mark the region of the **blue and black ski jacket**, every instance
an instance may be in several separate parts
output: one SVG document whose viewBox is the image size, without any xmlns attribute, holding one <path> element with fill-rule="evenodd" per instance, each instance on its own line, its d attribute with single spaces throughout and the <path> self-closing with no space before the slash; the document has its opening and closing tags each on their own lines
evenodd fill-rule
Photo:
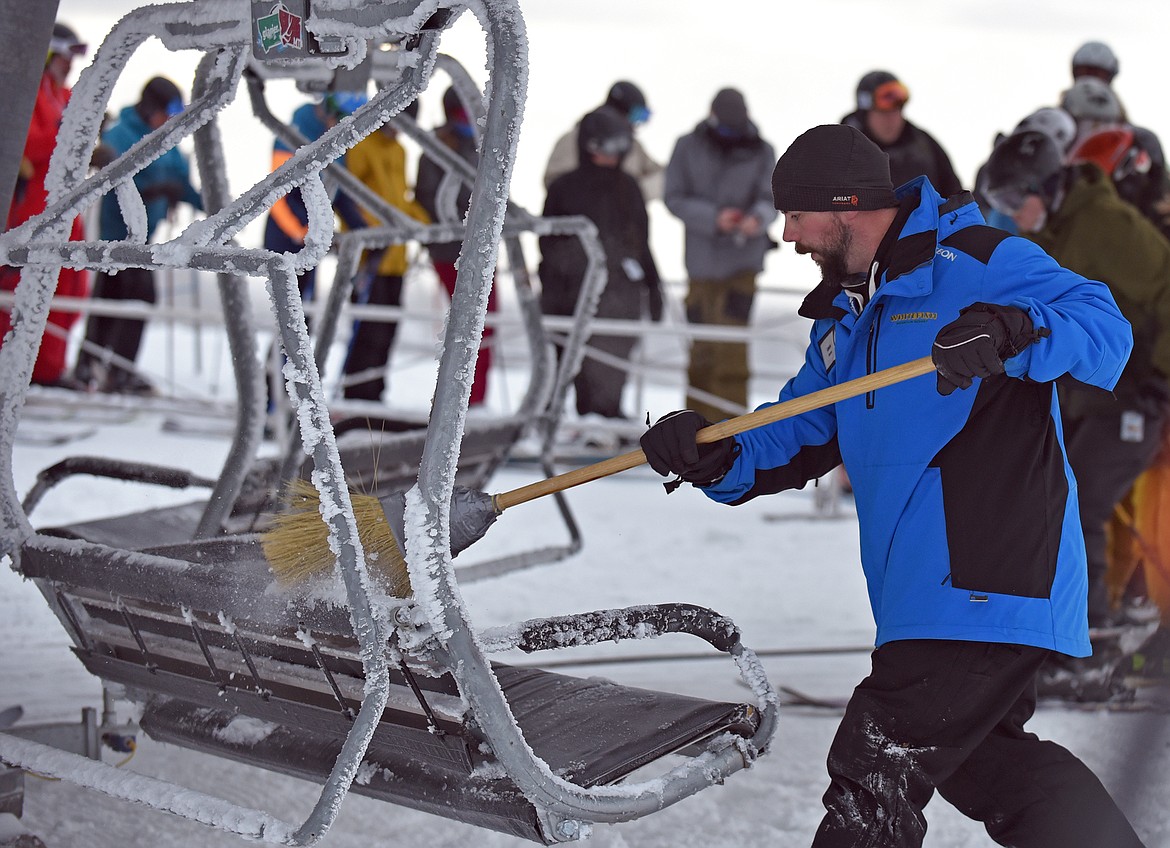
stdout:
<svg viewBox="0 0 1170 848">
<path fill-rule="evenodd" d="M 923 176 L 897 190 L 904 208 L 876 258 L 876 290 L 857 315 L 840 287 L 814 289 L 800 311 L 815 320 L 804 366 L 779 394 L 780 402 L 928 355 L 937 332 L 973 302 L 1011 305 L 1027 311 L 1035 326 L 1051 333 L 1006 362 L 1006 372 L 944 397 L 937 392 L 935 376 L 919 377 L 737 436 L 741 453 L 723 480 L 703 490 L 713 500 L 736 505 L 763 494 L 801 487 L 844 461 L 854 491 L 861 535 L 861 558 L 877 629 L 876 642 L 928 638 L 1027 644 L 1082 657 L 1090 653 L 1086 607 L 1087 575 L 1074 478 L 1065 457 L 1054 380 L 1063 375 L 1111 390 L 1132 348 L 1131 330 L 1106 286 L 1062 268 L 1035 244 L 986 225 L 972 197 L 965 193 L 944 201 Z"/>
</svg>

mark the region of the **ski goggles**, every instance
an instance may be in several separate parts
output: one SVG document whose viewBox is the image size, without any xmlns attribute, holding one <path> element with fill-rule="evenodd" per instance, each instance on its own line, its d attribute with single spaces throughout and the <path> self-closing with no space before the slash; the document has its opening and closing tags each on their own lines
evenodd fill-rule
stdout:
<svg viewBox="0 0 1170 848">
<path fill-rule="evenodd" d="M 51 55 L 55 54 L 60 55 L 79 56 L 83 56 L 87 53 L 88 45 L 68 39 L 60 38 L 52 38 L 49 43 L 48 53 Z"/>
<path fill-rule="evenodd" d="M 631 124 L 636 126 L 647 122 L 652 114 L 646 106 L 636 106 L 631 108 L 628 114 L 628 119 Z"/>
<path fill-rule="evenodd" d="M 166 113 L 168 117 L 173 117 L 182 113 L 185 108 L 182 98 L 175 98 L 166 105 Z"/>
<path fill-rule="evenodd" d="M 909 93 L 907 87 L 897 80 L 890 80 L 879 85 L 873 92 L 872 109 L 879 111 L 898 111 L 909 101 Z"/>
<path fill-rule="evenodd" d="M 1033 183 L 1008 185 L 986 190 L 984 194 L 992 208 L 1004 215 L 1012 216 L 1022 208 L 1028 196 L 1042 194 L 1041 189 Z"/>
<path fill-rule="evenodd" d="M 594 153 L 611 157 L 620 157 L 628 153 L 632 146 L 632 137 L 623 135 L 606 138 L 590 140 L 586 148 Z"/>
</svg>

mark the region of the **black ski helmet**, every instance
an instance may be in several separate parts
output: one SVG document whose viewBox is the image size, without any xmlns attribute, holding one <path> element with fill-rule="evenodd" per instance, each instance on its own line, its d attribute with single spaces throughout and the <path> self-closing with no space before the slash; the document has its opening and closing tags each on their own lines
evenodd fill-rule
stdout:
<svg viewBox="0 0 1170 848">
<path fill-rule="evenodd" d="M 629 116 L 637 109 L 648 109 L 646 98 L 640 88 L 632 82 L 623 80 L 614 83 L 608 93 L 605 105 L 614 108 L 623 115 Z"/>
<path fill-rule="evenodd" d="M 874 70 L 865 74 L 859 81 L 855 92 L 856 108 L 860 111 L 868 111 L 876 108 L 882 111 L 894 108 L 892 104 L 896 102 L 899 107 L 907 102 L 909 98 L 909 92 L 895 75 L 885 70 Z M 883 99 L 883 103 L 875 103 L 875 95 L 880 87 L 887 86 L 890 97 Z"/>
<path fill-rule="evenodd" d="M 994 208 L 1009 214 L 1017 209 L 1025 196 L 1029 194 L 1039 195 L 1047 207 L 1056 195 L 1064 165 L 1061 153 L 1052 137 L 1043 132 L 1029 130 L 1013 134 L 995 147 L 984 171 L 982 191 Z"/>
<path fill-rule="evenodd" d="M 582 118 L 579 128 L 579 147 L 582 153 L 595 153 L 610 156 L 624 156 L 631 148 L 633 141 L 632 129 L 629 122 L 621 112 L 609 106 L 602 106 Z"/>
</svg>

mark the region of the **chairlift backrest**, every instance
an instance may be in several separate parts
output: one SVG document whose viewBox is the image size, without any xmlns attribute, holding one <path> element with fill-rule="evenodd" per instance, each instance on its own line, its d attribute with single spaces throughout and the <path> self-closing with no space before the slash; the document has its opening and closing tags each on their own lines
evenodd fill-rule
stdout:
<svg viewBox="0 0 1170 848">
<path fill-rule="evenodd" d="M 575 639 L 563 638 L 569 621 L 529 621 L 487 640 L 493 647 L 535 648 L 672 632 L 713 633 L 757 694 L 757 705 L 720 704 L 604 685 L 542 672 L 496 667 L 465 614 L 445 531 L 459 460 L 472 369 L 500 242 L 524 228 L 584 232 L 578 222 L 538 222 L 506 204 L 527 78 L 525 24 L 514 0 L 485 0 L 481 18 L 489 43 L 492 98 L 485 109 L 483 155 L 475 174 L 466 235 L 416 484 L 406 494 L 405 526 L 426 529 L 407 536 L 405 553 L 414 594 L 405 600 L 385 598 L 366 568 L 349 491 L 296 284 L 296 272 L 319 262 L 334 235 L 324 174 L 336 158 L 418 95 L 435 63 L 439 35 L 462 7 L 424 0 L 355 4 L 346 0 L 316 0 L 301 25 L 333 54 L 361 58 L 369 40 L 400 38 L 418 56 L 398 83 L 381 88 L 368 103 L 237 197 L 229 197 L 217 159 L 215 118 L 243 80 L 256 33 L 239 0 L 204 0 L 139 9 L 119 22 L 77 84 L 51 169 L 47 212 L 0 236 L 0 262 L 24 268 L 16 299 L 14 330 L 0 350 L 0 465 L 10 469 L 15 427 L 59 267 L 187 267 L 220 275 L 223 292 L 239 274 L 267 278 L 288 367 L 288 386 L 336 558 L 335 603 L 275 591 L 255 537 L 245 531 L 181 541 L 155 539 L 136 547 L 93 540 L 77 528 L 34 531 L 8 474 L 0 474 L 4 548 L 19 571 L 36 582 L 92 672 L 123 687 L 145 705 L 143 724 L 153 734 L 322 781 L 324 790 L 299 826 L 218 799 L 72 762 L 0 733 L 3 759 L 266 841 L 311 845 L 323 836 L 360 773 L 356 790 L 551 843 L 581 836 L 590 823 L 632 820 L 672 804 L 742 769 L 765 749 L 774 731 L 775 694 L 734 628 L 709 611 L 639 607 L 570 617 L 590 625 Z M 134 214 L 133 175 L 154 157 L 193 133 L 209 193 L 208 213 L 165 244 L 68 242 L 59 222 L 112 189 Z M 89 177 L 84 166 L 116 77 L 136 46 L 153 34 L 170 48 L 204 50 L 191 105 L 121 157 Z M 293 186 L 304 192 L 312 213 L 306 249 L 295 256 L 236 246 L 233 237 Z M 650 760 L 697 744 L 696 760 L 631 786 L 609 786 Z M 253 461 L 259 402 L 251 397 L 232 449 L 246 470 Z M 261 722 L 269 732 L 254 746 L 233 745 L 223 730 L 240 717 Z M 647 717 L 627 734 L 613 734 L 614 714 L 581 706 L 606 702 Z M 420 790 L 394 776 L 441 765 L 452 778 Z M 571 704 L 583 748 L 568 745 L 553 704 Z M 226 469 L 219 481 L 235 503 L 245 478 Z"/>
</svg>

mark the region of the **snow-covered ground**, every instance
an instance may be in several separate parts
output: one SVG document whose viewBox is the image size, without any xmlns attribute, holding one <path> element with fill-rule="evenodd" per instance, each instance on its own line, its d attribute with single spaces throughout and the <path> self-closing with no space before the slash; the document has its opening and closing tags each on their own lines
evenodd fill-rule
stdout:
<svg viewBox="0 0 1170 848">
<path fill-rule="evenodd" d="M 667 497 L 650 471 L 639 469 L 579 488 L 568 496 L 584 532 L 585 550 L 568 560 L 463 587 L 471 619 L 481 628 L 539 616 L 650 602 L 689 602 L 709 606 L 734 618 L 752 648 L 865 647 L 873 632 L 857 559 L 856 525 L 847 502 L 840 519 L 814 519 L 810 492 L 789 493 L 734 509 L 717 506 L 687 487 Z M 806 844 L 818 821 L 826 751 L 836 723 L 835 715 L 795 708 L 784 711 L 774 749 L 751 770 L 665 811 L 627 825 L 598 828 L 592 841 L 601 846 L 722 846 Z M 1150 846 L 1170 846 L 1170 814 L 1165 801 L 1170 779 L 1166 719 L 1136 714 L 1080 712 L 1045 706 L 1033 722 L 1034 730 L 1072 747 L 1114 789 Z M 82 707 L 99 705 L 99 686 L 69 653 L 64 631 L 35 589 L 4 568 L 0 573 L 0 677 L 5 682 L 0 702 L 24 704 L 27 723 L 76 720 Z M 27 778 L 25 822 L 53 848 L 73 846 L 235 845 L 240 840 L 70 785 Z M 126 767 L 268 810 L 290 821 L 304 816 L 316 797 L 316 788 L 299 781 L 264 773 L 142 738 L 139 752 Z M 38 470 L 69 454 L 94 453 L 180 465 L 204 473 L 215 470 L 225 453 L 226 441 L 164 432 L 158 413 L 140 413 L 65 448 L 19 447 L 16 466 L 18 491 L 26 491 Z M 325 844 L 342 848 L 379 842 L 435 845 L 520 845 L 520 841 L 352 795 Z M 748 696 L 729 661 L 713 659 L 581 667 L 576 673 L 603 675 L 628 684 L 736 701 Z M 37 524 L 51 524 L 147 507 L 191 496 L 78 477 L 53 490 L 33 515 Z M 773 683 L 827 696 L 844 696 L 868 668 L 865 652 L 769 658 L 763 661 Z M 512 509 L 464 558 L 479 557 L 562 538 L 550 504 L 535 502 Z M 949 848 L 989 844 L 981 830 L 938 801 L 930 806 L 928 845 Z M 681 636 L 630 644 L 629 653 L 694 651 L 702 647 Z M 534 468 L 515 464 L 497 475 L 492 488 L 507 489 L 535 480 Z M 617 649 L 594 648 L 571 656 L 622 655 Z"/>
<path fill-rule="evenodd" d="M 640 134 L 651 152 L 665 160 L 674 138 L 700 120 L 714 91 L 725 84 L 741 86 L 764 133 L 780 148 L 811 124 L 834 121 L 850 109 L 856 78 L 873 67 L 886 66 L 903 77 L 915 96 L 907 112 L 944 142 L 964 180 L 972 176 L 997 131 L 1035 107 L 1051 103 L 1067 81 L 1068 56 L 1081 41 L 1102 37 L 1122 55 L 1119 88 L 1135 119 L 1167 134 L 1160 44 L 1170 13 L 1156 0 L 1135 0 L 1117 14 L 1084 2 L 871 2 L 852 0 L 814 4 L 742 3 L 717 12 L 697 0 L 634 3 L 595 0 L 586 7 L 557 0 L 524 2 L 532 49 L 532 84 L 514 191 L 522 205 L 539 210 L 544 157 L 558 133 L 599 102 L 612 79 L 629 78 L 644 86 L 656 114 Z M 716 506 L 686 486 L 667 498 L 651 472 L 639 469 L 577 489 L 568 496 L 584 533 L 585 550 L 567 561 L 461 587 L 474 624 L 482 628 L 539 616 L 651 602 L 688 602 L 709 606 L 735 619 L 753 649 L 863 647 L 872 641 L 872 625 L 857 557 L 857 530 L 847 501 L 841 519 L 815 519 L 810 492 L 788 493 L 734 509 Z M 597 827 L 592 842 L 600 846 L 798 846 L 808 843 L 819 819 L 825 755 L 837 721 L 834 715 L 786 709 L 772 751 L 751 770 L 661 813 L 631 824 Z M 1084 758 L 1116 795 L 1151 848 L 1170 848 L 1170 737 L 1164 717 L 1043 707 L 1032 724 L 1036 732 L 1062 742 Z M 28 723 L 75 720 L 83 706 L 100 706 L 100 687 L 70 654 L 66 634 L 34 587 L 0 567 L 0 707 L 20 702 Z M 239 839 L 62 783 L 28 778 L 24 822 L 53 848 L 174 845 L 233 846 Z M 16 490 L 26 492 L 37 472 L 69 454 L 98 454 L 171 464 L 214 475 L 227 451 L 226 439 L 169 432 L 165 414 L 131 409 L 96 423 L 92 413 L 58 411 L 46 420 L 31 406 L 21 429 L 96 432 L 61 448 L 20 443 L 15 460 Z M 316 798 L 317 787 L 144 739 L 127 767 L 299 821 Z M 341 848 L 386 844 L 513 846 L 518 840 L 355 796 L 348 799 L 325 844 Z M 189 392 L 222 397 L 229 391 L 221 337 L 204 327 L 198 348 L 190 329 L 151 325 L 140 361 L 157 377 L 171 376 Z M 37 525 L 51 525 L 186 500 L 190 495 L 78 477 L 53 490 L 32 515 Z M 580 670 L 635 685 L 738 701 L 747 695 L 729 662 L 716 659 L 586 666 Z M 821 695 L 844 696 L 868 669 L 865 651 L 765 658 L 772 682 Z M 514 508 L 463 558 L 472 559 L 562 539 L 551 503 L 537 502 Z M 752 350 L 758 371 L 790 369 L 802 335 L 791 296 L 764 297 L 753 323 L 779 337 Z M 426 403 L 437 324 L 404 326 L 395 356 L 394 398 Z M 232 148 L 233 187 L 238 191 L 267 171 L 270 139 L 241 113 Z M 938 801 L 928 808 L 930 848 L 963 848 L 990 844 L 983 830 Z M 61 0 L 60 16 L 94 42 L 132 2 Z M 668 279 L 682 278 L 678 226 L 659 205 L 654 207 L 655 250 Z M 786 250 L 773 253 L 763 284 L 777 288 L 799 286 L 815 278 L 811 264 Z M 659 416 L 682 401 L 677 376 L 627 398 L 630 414 Z M 513 404 L 523 387 L 522 346 L 504 347 L 506 369 L 493 374 L 492 406 Z M 459 23 L 445 49 L 481 73 L 479 29 L 470 21 Z M 441 303 L 433 279 L 420 273 L 408 288 L 408 307 Z M 145 57 L 128 78 L 118 105 L 131 102 L 161 60 Z M 491 482 L 495 491 L 536 480 L 535 466 L 511 465 Z M 631 645 L 628 652 L 687 651 L 698 646 L 675 638 Z M 660 339 L 650 352 L 664 361 L 680 361 L 678 342 Z M 755 380 L 752 396 L 760 402 L 776 391 L 775 381 Z M 615 648 L 594 648 L 572 656 L 621 655 Z M 438 91 L 421 118 L 438 119 Z M 187 88 L 177 63 L 165 67 Z"/>
<path fill-rule="evenodd" d="M 639 469 L 579 488 L 568 496 L 586 539 L 583 552 L 571 559 L 462 587 L 469 612 L 479 628 L 540 616 L 650 602 L 689 602 L 708 606 L 734 618 L 752 648 L 865 647 L 872 640 L 872 626 L 858 564 L 856 526 L 847 502 L 840 519 L 814 519 L 810 492 L 789 493 L 733 509 L 714 505 L 687 486 L 667 497 L 650 471 Z M 592 841 L 599 846 L 797 846 L 807 843 L 820 817 L 819 799 L 825 783 L 824 758 L 837 721 L 833 715 L 794 707 L 783 711 L 775 746 L 752 770 L 638 823 L 598 827 Z M 1164 716 L 1087 712 L 1044 706 L 1032 724 L 1035 731 L 1065 744 L 1085 759 L 1118 796 L 1150 846 L 1170 846 L 1170 814 L 1165 801 L 1170 781 L 1169 734 Z M 66 634 L 35 589 L 4 568 L 0 573 L 0 704 L 22 703 L 29 723 L 76 720 L 82 706 L 99 706 L 99 685 L 68 652 Z M 240 845 L 239 839 L 63 783 L 27 778 L 25 823 L 52 848 L 136 848 L 163 844 L 213 846 Z M 290 821 L 305 816 L 316 797 L 316 787 L 141 738 L 139 752 L 126 767 L 261 808 Z M 26 492 L 36 471 L 71 453 L 95 453 L 181 465 L 201 472 L 214 471 L 225 452 L 225 441 L 163 432 L 159 415 L 143 412 L 64 449 L 21 446 L 17 458 L 17 490 Z M 339 848 L 389 844 L 514 846 L 525 842 L 351 795 L 325 844 Z M 700 661 L 643 662 L 564 669 L 570 673 L 602 675 L 627 684 L 736 701 L 748 696 L 729 661 L 714 658 Z M 184 499 L 182 494 L 78 477 L 53 490 L 34 514 L 37 524 L 51 524 Z M 826 696 L 845 696 L 868 669 L 865 652 L 764 659 L 772 683 Z M 464 558 L 480 557 L 563 538 L 550 504 L 538 501 L 511 509 Z M 929 806 L 929 847 L 961 848 L 990 844 L 981 829 L 938 801 Z M 630 644 L 628 653 L 695 651 L 703 647 L 680 636 Z M 507 466 L 493 481 L 493 490 L 509 489 L 537 479 L 532 466 Z M 593 648 L 571 656 L 622 655 L 616 648 Z"/>
</svg>

